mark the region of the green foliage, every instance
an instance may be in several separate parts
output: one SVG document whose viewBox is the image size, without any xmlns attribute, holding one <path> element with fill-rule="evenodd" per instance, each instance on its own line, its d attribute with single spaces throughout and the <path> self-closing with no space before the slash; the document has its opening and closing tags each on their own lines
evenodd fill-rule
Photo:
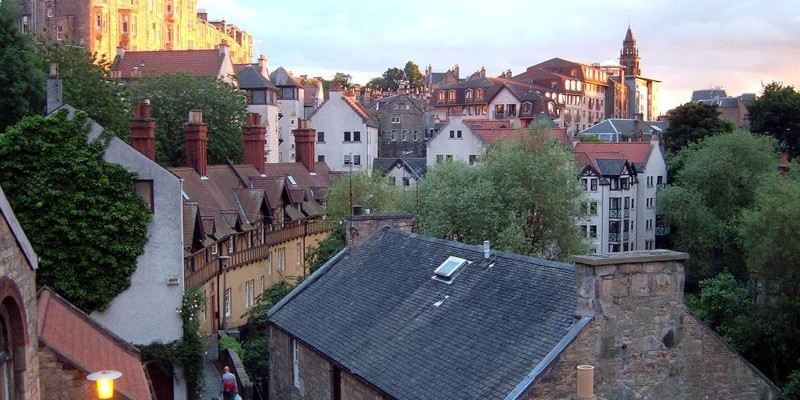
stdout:
<svg viewBox="0 0 800 400">
<path fill-rule="evenodd" d="M 800 301 L 800 267 L 795 260 L 800 251 L 800 187 L 800 181 L 774 175 L 762 178 L 752 209 L 744 209 L 740 218 L 739 235 L 739 242 L 742 246 L 749 271 L 759 279 L 763 289 L 771 294 L 777 293 Z"/>
<path fill-rule="evenodd" d="M 473 244 L 490 239 L 498 249 L 553 259 L 567 260 L 571 255 L 585 251 L 585 245 L 578 234 L 577 221 L 582 214 L 580 207 L 581 192 L 571 153 L 547 134 L 547 129 L 537 127 L 523 133 L 521 140 L 512 144 L 499 143 L 488 149 L 483 163 L 471 167 L 461 162 L 444 162 L 431 169 L 419 186 L 420 202 L 419 220 L 421 231 L 426 234 Z"/>
<path fill-rule="evenodd" d="M 245 94 L 233 86 L 221 80 L 191 76 L 181 73 L 143 79 L 131 87 L 132 100 L 147 98 L 151 100 L 152 116 L 158 120 L 156 135 L 157 160 L 161 163 L 170 166 L 185 166 L 184 126 L 188 120 L 189 111 L 197 109 L 203 111 L 203 122 L 208 125 L 208 163 L 213 164 L 223 164 L 229 160 L 233 162 L 241 162 L 243 154 L 242 126 L 247 112 Z"/>
<path fill-rule="evenodd" d="M 43 44 L 38 46 L 37 50 L 42 60 L 40 68 L 44 73 L 48 72 L 51 63 L 58 63 L 58 72 L 63 84 L 63 100 L 74 107 L 86 112 L 88 116 L 105 128 L 124 140 L 129 141 L 130 135 L 129 113 L 125 105 L 126 91 L 125 86 L 119 85 L 106 79 L 106 73 L 105 69 L 109 64 L 109 60 L 88 53 L 86 49 L 72 44 L 60 42 L 56 44 Z"/>
<path fill-rule="evenodd" d="M 359 205 L 374 212 L 388 212 L 402 210 L 403 190 L 392 184 L 384 177 L 379 174 L 368 175 L 365 171 L 346 175 L 334 183 L 326 196 L 326 215 L 329 220 L 340 220 L 351 214 L 351 205 Z"/>
<path fill-rule="evenodd" d="M 273 284 L 258 296 L 255 298 L 255 305 L 248 310 L 243 316 L 247 319 L 249 325 L 257 331 L 261 331 L 265 330 L 267 325 L 266 314 L 269 309 L 284 297 L 303 281 L 301 277 L 286 277 Z"/>
<path fill-rule="evenodd" d="M 224 336 L 219 339 L 219 344 L 221 348 L 225 350 L 229 350 L 234 351 L 240 358 L 243 353 L 242 343 L 241 345 L 234 337 L 230 336 Z"/>
<path fill-rule="evenodd" d="M 791 157 L 797 157 L 800 153 L 800 93 L 791 85 L 784 85 L 778 82 L 771 82 L 763 87 L 761 96 L 747 105 L 748 114 L 750 119 L 750 127 L 753 132 L 769 135 L 776 138 Z"/>
<path fill-rule="evenodd" d="M 44 100 L 45 75 L 38 67 L 40 61 L 31 47 L 32 37 L 21 35 L 19 27 L 19 14 L 13 2 L 1 1 L 0 7 L 0 133 L 26 116 L 37 114 L 43 108 Z"/>
<path fill-rule="evenodd" d="M 248 373 L 251 377 L 267 377 L 269 374 L 269 362 L 268 339 L 266 333 L 262 332 L 255 336 L 248 338 L 242 347 L 242 361 Z"/>
<path fill-rule="evenodd" d="M 391 67 L 386 70 L 382 75 L 385 85 L 384 90 L 393 91 L 398 90 L 400 84 L 405 83 L 405 74 L 404 70 L 396 67 Z"/>
<path fill-rule="evenodd" d="M 737 282 L 734 276 L 729 273 L 722 273 L 714 277 L 706 279 L 700 282 L 701 292 L 697 295 L 687 296 L 687 305 L 706 325 L 724 334 L 733 324 L 736 317 L 745 311 L 750 304 L 749 297 L 749 292 L 746 286 Z"/>
<path fill-rule="evenodd" d="M 349 88 L 353 86 L 352 75 L 341 72 L 336 72 L 330 83 L 335 83 L 340 85 L 344 88 Z"/>
<path fill-rule="evenodd" d="M 783 395 L 785 400 L 800 400 L 800 369 L 796 369 L 789 375 L 787 383 L 783 387 Z"/>
<path fill-rule="evenodd" d="M 709 136 L 731 132 L 736 128 L 732 122 L 719 118 L 720 112 L 717 106 L 703 103 L 686 103 L 668 112 L 669 126 L 663 137 L 665 152 L 676 153 L 691 143 L 695 143 Z"/>
<path fill-rule="evenodd" d="M 673 186 L 659 192 L 657 204 L 666 222 L 674 228 L 672 236 L 677 250 L 688 252 L 692 256 L 687 262 L 687 284 L 691 286 L 726 269 L 741 279 L 746 276 L 742 251 L 736 240 L 740 212 L 752 206 L 760 181 L 768 174 L 775 174 L 777 161 L 776 144 L 772 138 L 754 136 L 746 131 L 737 132 L 708 137 L 696 144 L 691 144 L 670 161 L 680 164 Z"/>
<path fill-rule="evenodd" d="M 315 248 L 309 250 L 306 254 L 305 264 L 307 273 L 310 274 L 314 272 L 321 266 L 345 247 L 346 243 L 345 224 L 337 224 L 328 236 L 319 242 Z"/>
<path fill-rule="evenodd" d="M 51 117 L 27 117 L 0 136 L 0 182 L 40 259 L 36 282 L 41 286 L 47 285 L 86 312 L 105 309 L 116 296 L 129 287 L 131 274 L 136 270 L 136 259 L 142 253 L 147 240 L 146 229 L 151 216 L 144 202 L 132 189 L 135 176 L 119 165 L 103 161 L 105 145 L 100 139 L 87 143 L 88 119 L 80 112 L 70 121 L 64 111 Z"/>
<path fill-rule="evenodd" d="M 204 352 L 200 336 L 199 321 L 199 314 L 203 308 L 205 301 L 202 291 L 195 289 L 189 289 L 184 294 L 181 307 L 178 311 L 182 319 L 183 334 L 181 340 L 168 343 L 155 343 L 140 347 L 142 362 L 154 365 L 167 375 L 173 373 L 173 363 L 181 363 L 187 384 L 187 392 L 190 400 L 199 400 L 203 386 L 203 362 Z"/>
<path fill-rule="evenodd" d="M 420 70 L 418 65 L 412 61 L 408 61 L 405 65 L 403 70 L 404 74 L 404 79 L 410 89 L 422 89 L 425 84 L 425 78 Z"/>
</svg>

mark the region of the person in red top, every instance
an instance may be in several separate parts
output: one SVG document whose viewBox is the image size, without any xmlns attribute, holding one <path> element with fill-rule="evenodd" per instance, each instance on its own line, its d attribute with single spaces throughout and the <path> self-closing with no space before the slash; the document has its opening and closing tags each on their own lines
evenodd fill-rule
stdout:
<svg viewBox="0 0 800 400">
<path fill-rule="evenodd" d="M 238 391 L 237 383 L 235 375 L 230 372 L 228 366 L 225 366 L 222 377 L 222 392 L 224 400 L 234 400 L 236 395 Z"/>
</svg>

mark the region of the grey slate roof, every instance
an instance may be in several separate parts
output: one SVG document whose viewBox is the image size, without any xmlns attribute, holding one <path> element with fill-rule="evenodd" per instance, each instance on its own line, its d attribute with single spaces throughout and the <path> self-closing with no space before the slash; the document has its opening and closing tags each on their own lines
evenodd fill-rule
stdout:
<svg viewBox="0 0 800 400">
<path fill-rule="evenodd" d="M 586 129 L 579 132 L 579 134 L 630 134 L 634 133 L 634 119 L 628 119 L 611 118 L 602 121 Z M 651 122 L 639 121 L 639 126 L 644 134 L 649 134 L 658 130 L 651 126 Z"/>
<path fill-rule="evenodd" d="M 501 252 L 495 253 L 491 264 L 483 260 L 482 248 L 400 231 L 383 227 L 355 249 L 344 251 L 316 272 L 268 312 L 270 322 L 382 392 L 389 399 L 493 399 L 514 398 L 524 391 L 579 332 L 588 320 L 575 320 L 576 295 L 574 266 Z M 450 255 L 474 261 L 463 267 L 450 284 L 432 279 L 435 270 Z"/>
<path fill-rule="evenodd" d="M 256 66 L 252 65 L 248 65 L 239 71 L 236 76 L 239 88 L 244 89 L 269 89 L 277 92 L 277 87 L 265 77 L 260 74 Z"/>
<path fill-rule="evenodd" d="M 373 161 L 373 171 L 382 174 L 384 174 L 394 167 L 399 164 L 405 168 L 408 172 L 413 174 L 418 179 L 425 177 L 427 170 L 426 158 L 409 158 L 391 157 L 389 158 L 375 158 Z"/>
<path fill-rule="evenodd" d="M 691 96 L 691 101 L 694 102 L 701 100 L 709 100 L 724 97 L 728 97 L 724 89 L 703 89 L 699 90 L 694 90 Z"/>
</svg>

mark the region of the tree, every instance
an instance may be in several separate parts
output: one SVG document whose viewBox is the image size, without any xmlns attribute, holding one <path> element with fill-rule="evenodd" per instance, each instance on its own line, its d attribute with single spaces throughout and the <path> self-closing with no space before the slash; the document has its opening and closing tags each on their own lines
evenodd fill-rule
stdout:
<svg viewBox="0 0 800 400">
<path fill-rule="evenodd" d="M 326 196 L 326 215 L 329 220 L 338 221 L 351 214 L 351 206 L 358 205 L 376 212 L 386 212 L 402 210 L 403 194 L 402 190 L 392 184 L 384 177 L 379 174 L 369 174 L 365 172 L 358 172 L 349 174 L 336 181 L 331 188 Z"/>
<path fill-rule="evenodd" d="M 352 79 L 352 75 L 341 72 L 336 72 L 331 82 L 332 83 L 340 84 L 342 88 L 349 88 L 353 86 Z"/>
<path fill-rule="evenodd" d="M 306 253 L 305 264 L 307 273 L 310 274 L 314 272 L 325 263 L 345 247 L 346 243 L 346 234 L 344 224 L 336 224 L 329 235 L 320 241 L 317 246 L 311 249 Z"/>
<path fill-rule="evenodd" d="M 800 155 L 800 92 L 796 91 L 794 87 L 789 85 L 785 86 L 777 82 L 771 82 L 763 87 L 761 96 L 747 106 L 750 122 L 751 132 L 769 135 L 776 138 L 784 149 L 788 152 L 791 157 L 796 157 Z"/>
<path fill-rule="evenodd" d="M 553 259 L 564 260 L 585 250 L 585 245 L 579 235 L 577 227 L 578 220 L 582 215 L 580 204 L 582 193 L 578 185 L 577 174 L 571 154 L 566 148 L 548 135 L 546 128 L 536 127 L 529 131 L 522 132 L 522 139 L 511 144 L 501 142 L 488 149 L 484 160 L 480 165 L 471 167 L 461 162 L 447 162 L 434 166 L 420 185 L 420 210 L 419 221 L 422 232 L 435 236 L 475 244 L 491 239 L 499 249 Z"/>
<path fill-rule="evenodd" d="M 752 206 L 760 182 L 766 174 L 776 174 L 777 157 L 775 140 L 767 137 L 757 137 L 744 130 L 731 133 L 707 137 L 698 143 L 691 144 L 679 153 L 674 161 L 680 165 L 673 186 L 659 192 L 657 204 L 666 222 L 674 228 L 672 236 L 677 250 L 688 252 L 692 257 L 686 262 L 687 286 L 697 285 L 699 281 L 727 270 L 740 279 L 746 276 L 742 250 L 736 241 L 737 233 L 737 220 L 742 210 Z"/>
<path fill-rule="evenodd" d="M 671 153 L 677 153 L 690 143 L 696 142 L 708 136 L 732 132 L 735 127 L 732 122 L 719 118 L 721 113 L 716 105 L 711 105 L 703 103 L 686 103 L 668 112 L 669 126 L 664 135 L 665 151 Z"/>
<path fill-rule="evenodd" d="M 181 72 L 152 78 L 144 78 L 131 87 L 132 100 L 149 98 L 152 106 L 152 116 L 158 121 L 156 133 L 156 142 L 157 159 L 160 163 L 170 166 L 185 166 L 184 126 L 190 111 L 195 109 L 203 111 L 203 122 L 208 125 L 208 163 L 213 164 L 222 164 L 228 161 L 241 162 L 243 153 L 242 127 L 247 111 L 245 94 L 230 84 L 221 80 L 190 76 Z"/>
<path fill-rule="evenodd" d="M 409 89 L 420 89 L 424 88 L 425 80 L 424 76 L 420 70 L 418 65 L 411 61 L 408 61 L 404 67 L 404 78 L 408 85 Z"/>
<path fill-rule="evenodd" d="M 377 89 L 385 90 L 387 86 L 386 80 L 381 75 L 380 77 L 376 77 L 367 82 L 366 87 L 370 88 Z"/>
<path fill-rule="evenodd" d="M 779 295 L 800 301 L 800 268 L 796 261 L 797 254 L 800 254 L 800 237 L 796 236 L 800 229 L 800 181 L 773 175 L 762 178 L 752 209 L 746 209 L 742 211 L 738 233 L 738 239 L 742 246 L 748 269 L 751 274 L 759 283 L 763 298 Z"/>
<path fill-rule="evenodd" d="M 23 117 L 39 113 L 43 108 L 45 76 L 38 67 L 40 62 L 31 46 L 32 37 L 20 34 L 19 23 L 19 13 L 11 1 L 1 1 L 0 6 L 0 111 L 0 133 Z"/>
<path fill-rule="evenodd" d="M 56 44 L 43 44 L 36 48 L 42 59 L 41 71 L 48 71 L 51 63 L 56 63 L 58 67 L 58 72 L 63 84 L 63 100 L 74 107 L 86 112 L 88 116 L 105 128 L 125 140 L 129 141 L 130 133 L 129 113 L 125 103 L 127 96 L 125 87 L 108 80 L 104 68 L 110 63 L 104 58 L 98 59 L 84 48 L 72 44 L 60 42 Z"/>
<path fill-rule="evenodd" d="M 405 71 L 399 68 L 393 67 L 388 69 L 382 74 L 386 87 L 383 89 L 390 91 L 397 91 L 400 85 L 405 83 Z"/>
<path fill-rule="evenodd" d="M 88 121 L 84 114 L 79 112 L 72 121 L 67 119 L 66 110 L 47 118 L 39 116 L 25 118 L 0 136 L 0 180 L 8 198 L 40 259 L 37 280 L 39 286 L 48 286 L 86 312 L 105 309 L 116 296 L 129 287 L 131 274 L 136 270 L 136 259 L 143 251 L 147 239 L 146 230 L 151 215 L 143 200 L 132 189 L 136 176 L 118 165 L 105 162 L 103 158 L 106 142 L 99 139 L 87 143 Z"/>
</svg>

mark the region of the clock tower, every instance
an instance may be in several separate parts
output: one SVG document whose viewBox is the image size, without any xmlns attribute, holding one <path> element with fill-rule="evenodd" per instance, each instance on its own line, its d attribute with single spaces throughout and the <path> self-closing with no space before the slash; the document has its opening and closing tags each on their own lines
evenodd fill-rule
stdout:
<svg viewBox="0 0 800 400">
<path fill-rule="evenodd" d="M 626 76 L 640 76 L 641 74 L 639 63 L 640 58 L 638 53 L 638 49 L 631 29 L 629 25 L 624 41 L 622 49 L 620 53 L 620 65 L 624 66 Z"/>
</svg>

